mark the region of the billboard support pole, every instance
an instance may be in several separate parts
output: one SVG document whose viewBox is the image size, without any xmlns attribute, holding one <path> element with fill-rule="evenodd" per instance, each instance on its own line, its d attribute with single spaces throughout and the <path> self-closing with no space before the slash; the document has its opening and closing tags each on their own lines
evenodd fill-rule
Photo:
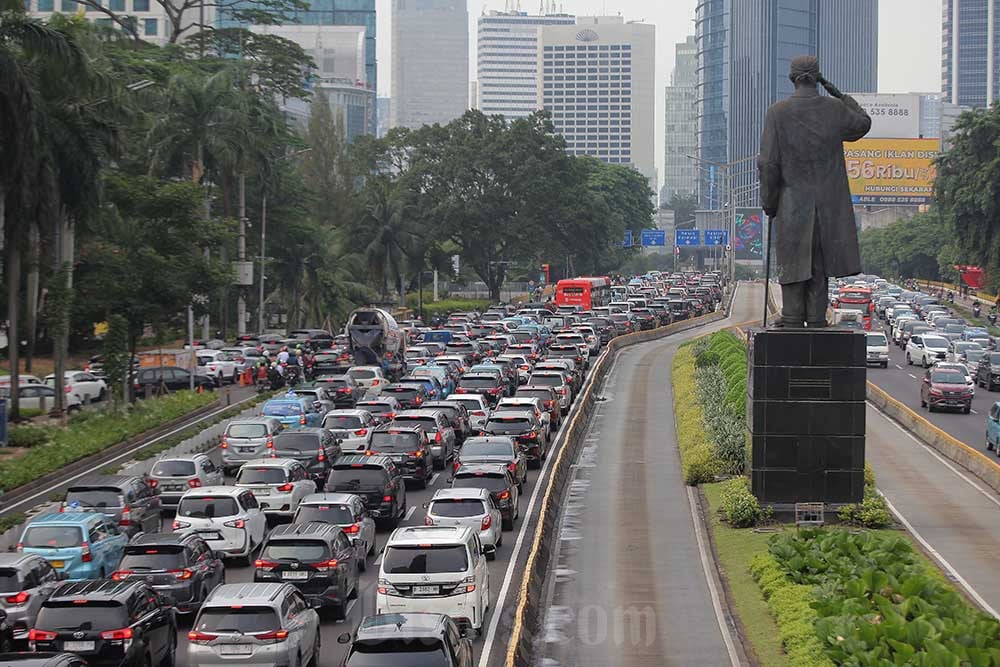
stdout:
<svg viewBox="0 0 1000 667">
<path fill-rule="evenodd" d="M 764 248 L 765 254 L 765 282 L 762 327 L 767 328 L 768 308 L 770 296 L 771 255 L 771 243 L 772 217 L 765 214 L 767 218 L 767 235 L 766 244 Z"/>
</svg>

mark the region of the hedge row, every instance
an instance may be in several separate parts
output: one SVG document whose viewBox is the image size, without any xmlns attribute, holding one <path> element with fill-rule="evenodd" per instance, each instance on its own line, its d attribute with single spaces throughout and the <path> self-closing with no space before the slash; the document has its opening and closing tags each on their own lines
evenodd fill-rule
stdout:
<svg viewBox="0 0 1000 667">
<path fill-rule="evenodd" d="M 16 460 L 0 462 L 0 490 L 7 491 L 30 482 L 78 460 L 187 414 L 217 400 L 214 392 L 199 393 L 183 391 L 156 398 L 139 401 L 122 412 L 85 412 L 75 416 L 67 428 L 18 426 L 10 432 L 14 440 L 33 447 L 30 455 Z"/>
<path fill-rule="evenodd" d="M 494 303 L 488 300 L 466 299 L 446 299 L 435 302 L 425 293 L 423 306 L 424 316 L 428 320 L 441 316 L 446 316 L 454 312 L 467 312 L 472 311 L 483 312 Z M 407 307 L 413 309 L 415 317 L 419 317 L 419 303 L 417 294 L 408 294 L 406 300 Z"/>
<path fill-rule="evenodd" d="M 674 411 L 677 439 L 682 465 L 682 471 L 685 483 L 690 486 L 713 481 L 721 468 L 713 444 L 705 431 L 702 407 L 698 399 L 695 372 L 695 347 L 689 343 L 680 347 L 673 360 L 672 367 L 672 376 Z"/>
<path fill-rule="evenodd" d="M 748 365 L 746 344 L 732 332 L 726 330 L 711 334 L 699 346 L 696 363 L 699 368 L 718 367 L 725 378 L 725 405 L 732 414 L 742 421 L 745 417 L 747 394 Z"/>
<path fill-rule="evenodd" d="M 843 505 L 838 511 L 838 517 L 840 521 L 846 524 L 871 528 L 882 528 L 888 526 L 892 521 L 888 506 L 884 498 L 876 489 L 876 481 L 874 472 L 869 463 L 865 462 L 865 485 L 863 499 L 860 504 L 851 504 Z"/>
</svg>

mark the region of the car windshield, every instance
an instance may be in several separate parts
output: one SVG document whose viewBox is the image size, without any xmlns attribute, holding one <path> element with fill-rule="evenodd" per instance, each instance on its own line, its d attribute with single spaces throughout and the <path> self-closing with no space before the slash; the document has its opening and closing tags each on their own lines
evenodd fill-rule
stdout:
<svg viewBox="0 0 1000 667">
<path fill-rule="evenodd" d="M 437 423 L 435 417 L 431 416 L 403 415 L 397 415 L 394 419 L 394 423 L 411 424 L 417 424 L 432 430 L 436 428 Z"/>
<path fill-rule="evenodd" d="M 381 415 L 393 412 L 395 409 L 390 403 L 375 403 L 363 402 L 357 404 L 357 407 L 368 411 L 374 415 Z M 334 427 L 327 427 L 324 422 L 324 427 L 329 428 L 336 428 Z"/>
<path fill-rule="evenodd" d="M 1000 352 L 991 352 L 989 355 L 989 363 L 993 365 L 1000 365 Z"/>
<path fill-rule="evenodd" d="M 156 463 L 151 472 L 154 477 L 186 477 L 196 475 L 196 470 L 194 462 L 185 460 L 164 460 Z"/>
<path fill-rule="evenodd" d="M 472 499 L 448 498 L 433 501 L 428 513 L 435 516 L 451 518 L 462 518 L 467 517 L 480 516 L 486 513 L 486 509 L 482 500 L 478 499 Z"/>
<path fill-rule="evenodd" d="M 234 498 L 224 496 L 216 497 L 206 497 L 186 496 L 181 498 L 177 512 L 179 516 L 198 518 L 212 518 L 238 515 L 238 507 Z"/>
<path fill-rule="evenodd" d="M 466 547 L 462 545 L 422 546 L 414 546 L 392 545 L 385 550 L 382 567 L 384 572 L 388 574 L 421 574 L 454 573 L 465 572 L 468 568 L 468 557 Z"/>
<path fill-rule="evenodd" d="M 255 607 L 251 606 L 233 607 L 227 606 L 202 608 L 195 625 L 195 630 L 200 632 L 217 633 L 253 634 L 279 629 L 280 625 L 275 611 L 269 607 Z"/>
<path fill-rule="evenodd" d="M 513 458 L 514 452 L 511 443 L 495 441 L 481 441 L 469 440 L 463 446 L 461 452 L 461 458 L 482 457 L 504 457 Z"/>
<path fill-rule="evenodd" d="M 237 475 L 236 480 L 236 484 L 284 484 L 287 480 L 287 473 L 284 468 L 276 467 L 242 467 Z"/>
<path fill-rule="evenodd" d="M 77 526 L 29 526 L 22 537 L 21 542 L 24 547 L 37 548 L 64 548 L 81 546 L 83 542 L 83 534 L 81 528 Z"/>
<path fill-rule="evenodd" d="M 867 346 L 886 346 L 888 345 L 886 337 L 882 334 L 867 334 Z"/>
<path fill-rule="evenodd" d="M 419 449 L 420 443 L 420 434 L 413 432 L 385 432 L 377 431 L 373 433 L 370 447 L 373 451 L 382 452 L 409 452 Z"/>
<path fill-rule="evenodd" d="M 336 525 L 344 525 L 354 523 L 354 518 L 353 513 L 350 507 L 346 505 L 328 504 L 300 504 L 292 523 L 306 523 L 314 521 L 328 523 Z"/>
<path fill-rule="evenodd" d="M 95 489 L 71 488 L 67 493 L 66 500 L 66 504 L 70 506 L 77 506 L 95 508 L 100 509 L 121 506 L 122 502 L 119 489 Z"/>
<path fill-rule="evenodd" d="M 530 384 L 553 387 L 562 386 L 564 382 L 563 378 L 559 375 L 532 375 L 529 381 Z"/>
<path fill-rule="evenodd" d="M 351 377 L 355 379 L 373 379 L 376 377 L 376 373 L 372 370 L 364 369 L 350 369 L 347 374 Z"/>
<path fill-rule="evenodd" d="M 185 565 L 183 546 L 177 545 L 154 546 L 138 545 L 128 545 L 125 549 L 125 555 L 118 569 L 123 570 L 164 570 L 183 569 Z"/>
<path fill-rule="evenodd" d="M 492 492 L 497 492 L 505 490 L 508 488 L 506 477 L 498 474 L 476 473 L 464 473 L 456 476 L 453 481 L 452 488 L 484 488 Z"/>
<path fill-rule="evenodd" d="M 946 349 L 948 345 L 948 341 L 946 339 L 931 337 L 925 337 L 923 340 L 925 346 L 929 348 L 936 349 Z"/>
<path fill-rule="evenodd" d="M 935 372 L 931 376 L 931 383 L 952 384 L 966 384 L 965 375 L 959 371 L 947 370 L 943 370 Z"/>
<path fill-rule="evenodd" d="M 526 417 L 501 417 L 493 416 L 488 421 L 485 427 L 486 431 L 497 434 L 516 433 L 520 433 L 531 429 L 533 425 L 531 419 Z"/>
<path fill-rule="evenodd" d="M 497 386 L 497 380 L 491 377 L 465 377 L 460 380 L 459 385 L 460 388 L 469 388 L 473 389 L 488 388 L 492 388 Z"/>
<path fill-rule="evenodd" d="M 315 453 L 322 445 L 321 439 L 317 435 L 305 433 L 294 433 L 290 432 L 281 434 L 275 437 L 273 442 L 275 450 L 285 450 Z"/>
<path fill-rule="evenodd" d="M 17 570 L 12 568 L 0 569 L 0 592 L 21 592 L 22 586 Z"/>
<path fill-rule="evenodd" d="M 450 396 L 448 400 L 463 404 L 468 411 L 483 411 L 483 406 L 479 399 L 471 397 L 469 398 L 463 398 L 460 396 Z"/>
<path fill-rule="evenodd" d="M 123 605 L 113 602 L 84 599 L 85 603 L 78 600 L 53 602 L 47 600 L 39 611 L 33 627 L 51 631 L 87 631 L 115 629 L 129 626 L 127 611 Z"/>
<path fill-rule="evenodd" d="M 229 438 L 263 438 L 267 436 L 267 427 L 263 424 L 230 424 L 226 433 Z"/>
<path fill-rule="evenodd" d="M 385 389 L 388 391 L 400 397 L 404 400 L 419 395 L 421 390 L 419 387 L 411 386 L 396 386 Z"/>
<path fill-rule="evenodd" d="M 985 351 L 981 349 L 977 348 L 972 348 L 974 349 L 969 349 L 964 352 L 964 356 L 968 362 L 973 364 L 978 363 L 981 358 L 985 355 Z"/>
<path fill-rule="evenodd" d="M 327 429 L 350 429 L 359 428 L 364 425 L 360 416 L 352 415 L 328 415 L 324 420 L 323 427 Z"/>
<path fill-rule="evenodd" d="M 381 468 L 353 468 L 338 469 L 331 472 L 328 482 L 328 490 L 339 492 L 383 488 L 387 481 L 387 473 Z"/>
<path fill-rule="evenodd" d="M 322 561 L 330 558 L 330 551 L 328 545 L 323 540 L 293 539 L 274 539 L 267 543 L 262 552 L 262 557 L 266 559 L 281 560 L 296 560 L 306 562 Z"/>
<path fill-rule="evenodd" d="M 300 415 L 304 412 L 301 404 L 288 402 L 274 403 L 268 402 L 264 407 L 262 413 L 266 416 L 291 416 Z"/>
<path fill-rule="evenodd" d="M 550 391 L 546 389 L 525 389 L 521 388 L 515 393 L 515 397 L 539 398 L 545 401 L 551 400 L 552 398 Z"/>
</svg>

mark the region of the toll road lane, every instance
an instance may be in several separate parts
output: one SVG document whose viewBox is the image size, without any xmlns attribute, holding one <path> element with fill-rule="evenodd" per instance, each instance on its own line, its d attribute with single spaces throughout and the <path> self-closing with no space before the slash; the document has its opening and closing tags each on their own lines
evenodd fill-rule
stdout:
<svg viewBox="0 0 1000 667">
<path fill-rule="evenodd" d="M 565 493 L 560 533 L 554 543 L 554 574 L 543 632 L 537 642 L 545 663 L 586 667 L 660 665 L 665 664 L 719 666 L 740 663 L 740 657 L 728 633 L 729 623 L 717 608 L 694 526 L 691 507 L 681 472 L 672 412 L 671 362 L 680 342 L 755 317 L 762 296 L 763 285 L 742 284 L 731 320 L 625 349 L 619 356 L 599 393 L 605 397 L 591 420 L 579 458 L 574 463 L 576 474 Z"/>
</svg>

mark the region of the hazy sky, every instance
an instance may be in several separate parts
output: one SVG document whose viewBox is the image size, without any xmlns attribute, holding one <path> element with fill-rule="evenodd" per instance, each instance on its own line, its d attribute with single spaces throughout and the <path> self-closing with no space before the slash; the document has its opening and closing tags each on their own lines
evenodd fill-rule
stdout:
<svg viewBox="0 0 1000 667">
<path fill-rule="evenodd" d="M 879 67 L 879 92 L 936 92 L 940 90 L 941 0 L 880 0 Z M 662 132 L 663 97 L 662 90 L 668 83 L 674 63 L 674 45 L 693 33 L 695 0 L 557 0 L 559 11 L 581 15 L 609 15 L 620 14 L 628 20 L 644 20 L 656 26 L 656 74 L 658 87 L 656 117 L 657 139 L 657 164 L 662 176 L 663 139 Z M 390 0 L 377 0 L 379 95 L 388 97 L 391 83 L 390 58 Z M 476 18 L 485 10 L 504 10 L 505 0 L 468 0 L 470 19 L 470 79 L 475 77 L 475 50 Z M 540 0 L 521 0 L 521 10 L 538 13 Z"/>
</svg>

